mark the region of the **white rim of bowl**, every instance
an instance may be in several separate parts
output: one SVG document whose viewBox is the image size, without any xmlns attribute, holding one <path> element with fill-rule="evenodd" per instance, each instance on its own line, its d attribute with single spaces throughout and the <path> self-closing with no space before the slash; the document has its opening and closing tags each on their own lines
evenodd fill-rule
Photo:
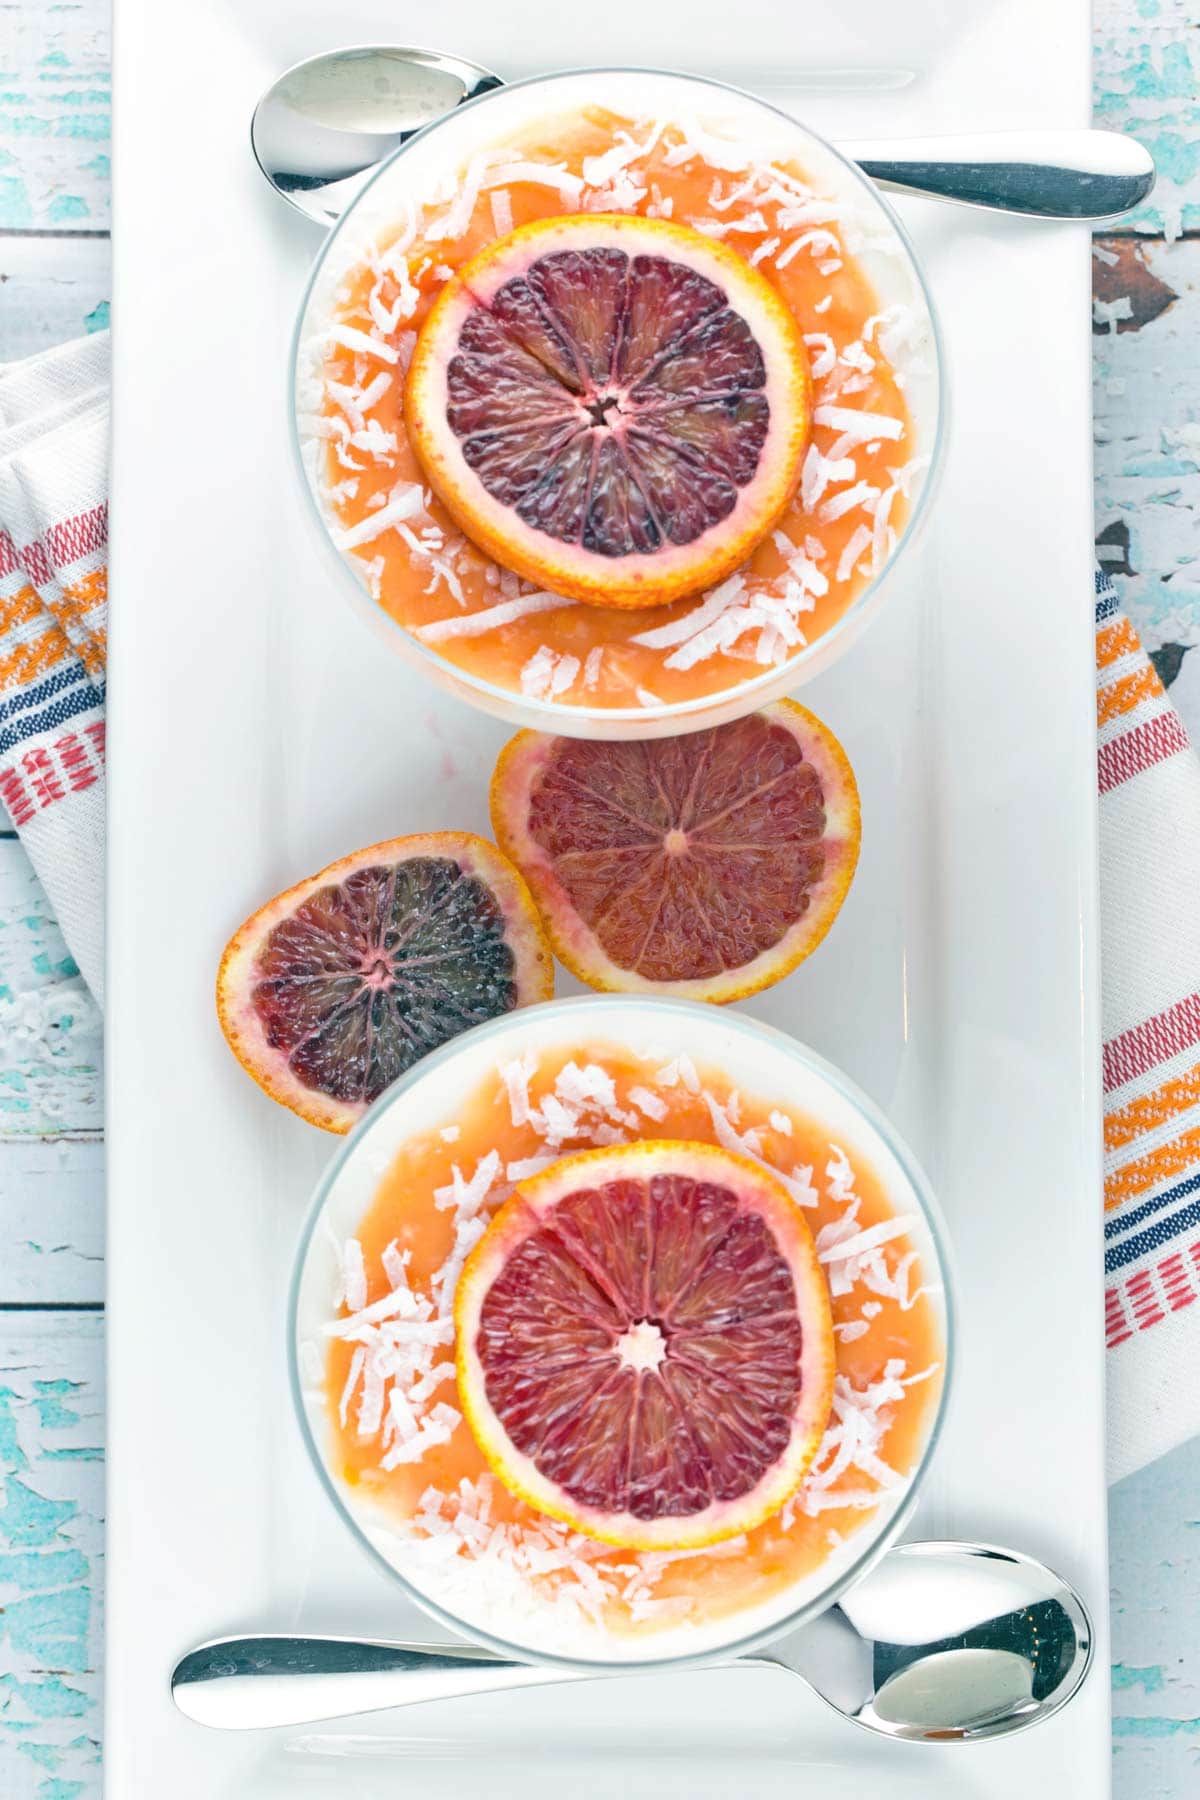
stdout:
<svg viewBox="0 0 1200 1800">
<path fill-rule="evenodd" d="M 941 475 L 946 431 L 946 374 L 941 326 L 923 266 L 909 234 L 889 200 L 855 162 L 817 132 L 759 95 L 714 78 L 640 65 L 605 65 L 563 69 L 509 83 L 462 103 L 422 128 L 381 163 L 325 238 L 306 280 L 291 337 L 288 368 L 289 435 L 293 464 L 307 500 L 309 514 L 359 609 L 370 608 L 369 618 L 397 641 L 397 653 L 428 664 L 432 670 L 479 695 L 485 710 L 507 714 L 515 705 L 565 736 L 563 721 L 585 720 L 618 725 L 683 720 L 745 695 L 747 712 L 754 709 L 761 695 L 778 693 L 781 676 L 798 685 L 806 661 L 832 660 L 835 647 L 849 636 L 895 572 L 906 550 L 922 531 Z M 596 708 L 535 699 L 489 681 L 438 654 L 374 600 L 334 544 L 303 459 L 296 401 L 297 375 L 303 328 L 313 290 L 336 240 L 352 221 L 373 187 L 414 147 L 466 112 L 502 100 L 505 95 L 558 81 L 620 75 L 651 75 L 735 96 L 771 114 L 836 159 L 886 219 L 904 251 L 929 319 L 937 387 L 936 414 L 928 470 L 900 537 L 885 564 L 826 631 L 786 662 L 744 682 L 689 700 L 650 707 Z"/>
<path fill-rule="evenodd" d="M 884 1556 L 904 1530 L 927 1477 L 941 1438 L 956 1376 L 957 1308 L 948 1230 L 938 1202 L 920 1164 L 885 1115 L 840 1069 L 787 1033 L 739 1013 L 720 1009 L 721 1023 L 750 1038 L 764 1039 L 833 1087 L 852 1106 L 899 1164 L 916 1201 L 931 1241 L 942 1286 L 944 1321 L 944 1373 L 937 1408 L 901 1500 L 863 1551 L 828 1587 L 768 1625 L 697 1652 L 638 1658 L 602 1660 L 558 1654 L 510 1642 L 460 1619 L 408 1579 L 371 1540 L 331 1473 L 314 1435 L 299 1367 L 299 1307 L 301 1287 L 314 1234 L 341 1172 L 386 1111 L 431 1071 L 444 1065 L 465 1049 L 506 1033 L 526 1017 L 577 1014 L 594 1023 L 598 1015 L 629 1007 L 692 1018 L 712 1019 L 712 1008 L 703 1002 L 628 995 L 586 995 L 548 1001 L 507 1013 L 463 1033 L 426 1056 L 381 1095 L 337 1149 L 318 1184 L 301 1229 L 290 1280 L 287 1303 L 287 1354 L 289 1385 L 302 1438 L 321 1486 L 362 1551 L 422 1610 L 454 1634 L 505 1658 L 533 1665 L 609 1674 L 709 1666 L 745 1655 L 790 1633 L 829 1609 Z"/>
</svg>

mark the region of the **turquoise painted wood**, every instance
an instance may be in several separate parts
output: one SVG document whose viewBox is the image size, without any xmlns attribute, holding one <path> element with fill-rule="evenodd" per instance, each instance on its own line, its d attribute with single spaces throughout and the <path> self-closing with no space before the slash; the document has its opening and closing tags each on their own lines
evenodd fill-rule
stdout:
<svg viewBox="0 0 1200 1800">
<path fill-rule="evenodd" d="M 0 231 L 0 361 L 18 360 L 52 345 L 104 328 L 109 324 L 110 259 L 108 238 L 71 234 L 52 237 L 6 235 Z"/>
<path fill-rule="evenodd" d="M 1114 1763 L 1114 1800 L 1191 1800 L 1200 1790 L 1200 1439 L 1196 1439 L 1119 1485 L 1111 1494 Z"/>
<path fill-rule="evenodd" d="M 1154 152 L 1161 174 L 1147 206 L 1115 235 L 1099 239 L 1096 247 L 1094 368 L 1097 517 L 1102 556 L 1120 580 L 1123 600 L 1174 687 L 1175 702 L 1200 741 L 1200 534 L 1200 127 L 1200 0 L 1098 0 L 1095 38 L 1095 110 L 1098 123 L 1137 134 Z"/>
<path fill-rule="evenodd" d="M 46 231 L 107 231 L 110 220 L 111 88 L 109 6 L 103 0 L 7 0 L 0 15 L 0 230 L 15 232 Z"/>
<path fill-rule="evenodd" d="M 0 1793 L 8 1800 L 69 1800 L 99 1792 L 103 1522 L 103 1166 L 100 1020 L 18 841 L 0 838 Z"/>
<path fill-rule="evenodd" d="M 103 1564 L 103 1171 L 100 1021 L 19 845 L 7 834 L 0 841 L 0 1793 L 8 1800 L 73 1800 L 100 1792 Z M 0 361 L 24 356 L 109 323 L 110 95 L 108 0 L 12 0 L 0 6 Z"/>
<path fill-rule="evenodd" d="M 97 1139 L 102 1131 L 101 1018 L 54 921 L 43 893 L 17 839 L 0 840 L 0 1140 Z"/>
<path fill-rule="evenodd" d="M 18 843 L 0 835 L 0 1794 L 7 1800 L 89 1800 L 100 1791 L 100 1646 L 103 1542 L 102 1431 L 103 1164 L 99 1022 Z M 1200 0 L 1096 0 L 1095 95 L 1098 120 L 1144 137 L 1157 154 L 1166 179 L 1131 225 L 1097 240 L 1095 280 L 1096 522 L 1100 549 L 1200 741 L 1200 573 L 1200 64 Z M 108 0 L 0 0 L 0 360 L 25 355 L 108 322 Z M 1200 1439 L 1117 1487 L 1111 1496 L 1115 1800 L 1192 1800 L 1200 1781 Z"/>
<path fill-rule="evenodd" d="M 1197 130 L 1197 95 L 1200 90 L 1200 44 L 1195 0 L 1095 0 L 1094 100 L 1097 123 L 1135 134 L 1153 151 L 1160 178 L 1148 201 L 1123 227 L 1173 239 L 1200 226 L 1200 134 Z"/>
<path fill-rule="evenodd" d="M 97 1312 L 43 1312 L 0 1313 L 0 1792 L 9 1800 L 71 1800 L 99 1792 L 104 1500 L 103 1471 L 102 1316 Z"/>
</svg>

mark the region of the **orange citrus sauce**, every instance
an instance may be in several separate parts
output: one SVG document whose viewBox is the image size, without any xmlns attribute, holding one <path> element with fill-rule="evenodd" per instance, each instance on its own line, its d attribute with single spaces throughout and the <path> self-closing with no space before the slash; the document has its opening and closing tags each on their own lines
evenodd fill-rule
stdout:
<svg viewBox="0 0 1200 1800">
<path fill-rule="evenodd" d="M 650 1571 L 655 1600 L 677 1597 L 707 1622 L 762 1603 L 820 1567 L 835 1543 L 865 1527 L 874 1509 L 861 1503 L 866 1490 L 884 1492 L 873 1477 L 851 1465 L 830 1484 L 827 1495 L 855 1496 L 859 1504 L 827 1505 L 813 1516 L 804 1510 L 803 1495 L 739 1540 L 656 1567 L 656 1555 L 593 1545 L 590 1567 L 622 1588 L 639 1566 Z M 449 1254 L 454 1236 L 453 1214 L 435 1207 L 432 1192 L 450 1182 L 455 1163 L 468 1179 L 479 1160 L 494 1148 L 506 1164 L 547 1150 L 531 1124 L 513 1126 L 507 1092 L 497 1077 L 466 1098 L 454 1121 L 460 1136 L 445 1144 L 436 1125 L 404 1146 L 387 1173 L 356 1233 L 366 1262 L 369 1305 L 390 1292 L 379 1258 L 392 1242 L 411 1253 L 407 1274 L 414 1293 L 426 1290 Z M 859 1285 L 832 1302 L 835 1325 L 859 1321 L 864 1303 L 875 1310 L 867 1331 L 847 1342 L 835 1333 L 837 1372 L 859 1391 L 880 1380 L 892 1359 L 903 1361 L 902 1379 L 922 1375 L 879 1415 L 886 1421 L 877 1453 L 901 1478 L 914 1471 L 942 1392 L 944 1351 L 939 1312 L 923 1292 L 906 1308 Z M 352 1344 L 331 1341 L 324 1388 L 335 1444 L 330 1467 L 347 1485 L 398 1521 L 412 1521 L 422 1496 L 431 1486 L 451 1497 L 463 1477 L 476 1482 L 488 1467 L 465 1421 L 457 1425 L 448 1443 L 429 1450 L 419 1462 L 382 1471 L 380 1437 L 359 1438 L 353 1403 L 342 1426 L 338 1408 L 350 1368 Z M 737 1132 L 758 1131 L 764 1161 L 786 1173 L 811 1165 L 816 1204 L 805 1211 L 814 1234 L 845 1214 L 825 1171 L 837 1150 L 820 1123 L 779 1100 L 762 1101 L 742 1095 Z M 726 1108 L 730 1083 L 710 1069 L 700 1069 L 701 1091 L 655 1086 L 653 1065 L 612 1046 L 580 1045 L 578 1061 L 595 1063 L 614 1078 L 619 1106 L 630 1107 L 629 1090 L 649 1087 L 667 1107 L 661 1122 L 643 1119 L 639 1137 L 718 1142 L 704 1092 Z M 858 1156 L 851 1164 L 859 1230 L 891 1218 L 896 1212 L 871 1168 Z M 544 1524 L 540 1514 L 495 1482 L 492 1519 L 528 1528 Z M 544 1055 L 528 1087 L 535 1106 L 549 1092 L 569 1055 Z M 645 1630 L 618 1595 L 604 1607 L 603 1625 L 620 1635 Z M 912 1247 L 905 1234 L 882 1246 L 889 1273 Z M 916 1266 L 906 1286 L 910 1297 L 937 1273 Z M 581 1133 L 554 1153 L 565 1155 L 596 1141 Z M 490 1216 L 510 1189 L 504 1184 L 492 1194 L 482 1216 Z M 462 1411 L 453 1380 L 437 1393 Z M 770 1121 L 788 1118 L 790 1136 Z M 438 1358 L 452 1358 L 453 1349 L 438 1349 Z"/>
<path fill-rule="evenodd" d="M 785 225 L 786 207 L 756 191 L 732 200 L 747 178 L 718 172 L 698 154 L 672 165 L 668 157 L 683 135 L 670 125 L 630 171 L 643 193 L 586 184 L 573 204 L 548 186 L 515 179 L 505 186 L 498 219 L 490 190 L 479 193 L 468 225 L 454 236 L 427 241 L 423 234 L 446 214 L 446 203 L 426 206 L 403 259 L 417 297 L 390 337 L 406 367 L 418 327 L 451 273 L 513 225 L 585 209 L 648 212 L 702 228 L 722 227 L 721 241 L 757 263 L 813 341 L 814 403 L 882 415 L 903 426 L 898 438 L 870 438 L 841 453 L 842 468 L 805 511 L 803 484 L 780 524 L 786 545 L 769 535 L 743 566 L 744 599 L 776 602 L 786 593 L 792 549 L 816 568 L 792 617 L 798 645 L 750 623 L 739 638 L 682 667 L 676 649 L 639 646 L 634 636 L 686 616 L 700 597 L 637 611 L 564 604 L 470 635 L 427 639 L 436 652 L 475 676 L 520 693 L 523 672 L 544 647 L 579 666 L 556 701 L 593 708 L 681 702 L 720 693 L 763 674 L 827 633 L 868 583 L 877 547 L 881 566 L 902 530 L 908 509 L 906 466 L 914 455 L 910 415 L 898 377 L 876 335 L 881 307 L 872 285 L 839 236 L 837 223 Z M 461 594 L 402 533 L 390 528 L 351 551 L 383 610 L 415 634 L 458 613 L 479 613 L 534 589 L 493 564 L 462 537 L 437 499 L 428 494 L 412 535 L 433 526 Z M 389 448 L 358 447 L 347 439 L 344 391 L 362 391 L 385 367 L 358 348 L 334 344 L 324 353 L 324 429 L 341 433 L 322 446 L 326 506 L 342 529 L 361 528 L 401 485 L 423 480 L 403 427 L 403 381 L 394 378 L 361 417 Z M 587 160 L 611 148 L 623 130 L 647 142 L 650 128 L 597 108 L 524 134 L 511 152 L 581 175 Z M 378 335 L 380 306 L 389 314 L 402 295 L 398 280 L 364 261 L 340 288 L 335 322 Z M 832 518 L 821 511 L 860 483 L 889 499 L 876 544 L 850 549 L 856 533 L 874 524 L 861 503 Z M 837 445 L 843 425 L 814 423 L 812 442 L 824 454 Z M 784 169 L 793 184 L 804 182 L 802 170 Z"/>
</svg>

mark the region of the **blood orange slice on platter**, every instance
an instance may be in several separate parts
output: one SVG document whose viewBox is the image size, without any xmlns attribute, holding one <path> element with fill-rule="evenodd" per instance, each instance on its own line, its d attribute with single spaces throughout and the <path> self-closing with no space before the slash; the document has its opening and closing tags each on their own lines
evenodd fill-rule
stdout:
<svg viewBox="0 0 1200 1800">
<path fill-rule="evenodd" d="M 473 834 L 448 831 L 385 841 L 343 858 L 262 906 L 235 934 L 224 952 L 216 984 L 219 1019 L 232 1051 L 264 1090 L 315 1125 L 345 1133 L 379 1095 L 421 1057 L 464 1029 L 522 1005 L 552 997 L 554 965 L 530 896 L 521 876 L 495 847 Z"/>
<path fill-rule="evenodd" d="M 761 1166 L 710 1145 L 661 1140 L 572 1155 L 522 1184 L 497 1213 L 468 1259 L 456 1293 L 456 1358 L 462 1404 L 482 1452 L 503 1484 L 534 1507 L 601 1541 L 638 1549 L 695 1549 L 746 1532 L 781 1507 L 796 1489 L 817 1451 L 830 1411 L 835 1362 L 829 1295 L 805 1217 L 785 1189 Z"/>
<path fill-rule="evenodd" d="M 860 808 L 853 771 L 837 739 L 819 719 L 795 702 L 782 701 L 728 725 L 682 737 L 640 742 L 598 742 L 522 731 L 501 752 L 492 782 L 491 807 L 496 840 L 526 876 L 559 959 L 582 981 L 598 989 L 663 993 L 718 1002 L 735 1000 L 778 982 L 820 943 L 840 909 L 855 871 L 860 841 Z"/>
<path fill-rule="evenodd" d="M 810 372 L 802 334 L 783 300 L 762 274 L 732 250 L 683 225 L 631 215 L 590 214 L 535 221 L 492 244 L 447 283 L 421 329 L 406 384 L 405 417 L 409 438 L 431 485 L 468 538 L 505 566 L 558 594 L 609 606 L 659 605 L 720 582 L 777 523 L 795 490 L 810 428 Z"/>
</svg>

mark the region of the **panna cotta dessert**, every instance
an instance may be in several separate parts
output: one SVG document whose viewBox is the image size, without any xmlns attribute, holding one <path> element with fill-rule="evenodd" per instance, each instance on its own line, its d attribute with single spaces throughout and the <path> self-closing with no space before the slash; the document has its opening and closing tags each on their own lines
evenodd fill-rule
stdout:
<svg viewBox="0 0 1200 1800">
<path fill-rule="evenodd" d="M 890 211 L 860 172 L 796 123 L 750 97 L 697 79 L 631 71 L 593 71 L 507 87 L 431 127 L 386 166 L 333 233 L 313 277 L 298 329 L 295 368 L 297 431 L 305 479 L 324 531 L 391 641 L 468 698 L 516 720 L 574 734 L 638 735 L 734 717 L 826 664 L 912 528 L 930 479 L 940 409 L 935 330 L 916 266 Z"/>
<path fill-rule="evenodd" d="M 796 1043 L 750 1021 L 684 1002 L 592 997 L 533 1008 L 478 1029 L 432 1056 L 387 1093 L 341 1152 L 322 1187 L 301 1248 L 292 1324 L 297 1397 L 308 1443 L 347 1521 L 380 1561 L 442 1621 L 520 1656 L 613 1664 L 683 1659 L 748 1641 L 827 1605 L 908 1511 L 935 1438 L 945 1401 L 950 1324 L 938 1227 L 923 1180 L 893 1133 L 842 1077 Z"/>
</svg>

